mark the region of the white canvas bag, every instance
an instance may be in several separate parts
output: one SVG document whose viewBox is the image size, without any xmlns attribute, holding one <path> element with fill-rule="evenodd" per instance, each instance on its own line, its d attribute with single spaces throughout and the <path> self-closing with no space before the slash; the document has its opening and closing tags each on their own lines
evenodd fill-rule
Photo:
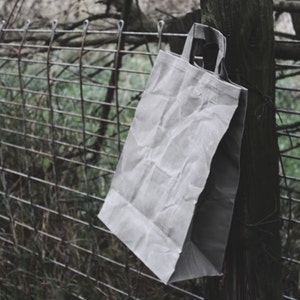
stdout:
<svg viewBox="0 0 300 300">
<path fill-rule="evenodd" d="M 226 78 L 224 60 L 226 44 L 224 36 L 217 30 L 201 24 L 194 24 L 189 32 L 182 56 L 160 51 L 141 100 L 139 104 L 105 202 L 98 216 L 105 225 L 122 241 L 165 283 L 197 277 L 219 275 L 222 271 L 222 266 L 239 178 L 239 165 L 241 141 L 246 101 L 246 90 L 229 82 Z M 214 73 L 190 63 L 193 40 L 203 40 L 207 43 L 216 43 L 219 49 Z"/>
</svg>

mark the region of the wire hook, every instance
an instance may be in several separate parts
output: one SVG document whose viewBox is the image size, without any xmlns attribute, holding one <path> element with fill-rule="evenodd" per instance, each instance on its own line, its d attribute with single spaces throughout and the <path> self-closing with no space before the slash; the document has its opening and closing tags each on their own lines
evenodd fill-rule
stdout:
<svg viewBox="0 0 300 300">
<path fill-rule="evenodd" d="M 158 48 L 160 51 L 161 47 L 162 37 L 163 30 L 165 23 L 163 20 L 161 20 L 157 23 L 158 37 Z"/>
<path fill-rule="evenodd" d="M 21 42 L 19 50 L 21 51 L 21 49 L 23 46 L 23 45 L 25 42 L 27 32 L 31 23 L 31 20 L 28 19 L 28 21 L 27 19 L 23 28 L 23 31 L 22 42 Z"/>
<path fill-rule="evenodd" d="M 5 20 L 2 20 L 0 24 L 0 32 L 5 28 L 6 22 Z"/>
<path fill-rule="evenodd" d="M 118 25 L 118 35 L 121 35 L 123 31 L 125 22 L 123 21 L 125 20 L 119 20 Z"/>
<path fill-rule="evenodd" d="M 31 24 L 31 20 L 29 19 L 27 19 L 23 28 L 23 32 L 26 33 L 28 29 Z"/>
<path fill-rule="evenodd" d="M 5 32 L 4 34 L 3 30 L 4 29 L 6 25 L 6 21 L 4 20 L 2 20 L 0 24 L 0 40 L 1 42 L 3 38 L 4 39 Z"/>
<path fill-rule="evenodd" d="M 83 35 L 85 38 L 89 25 L 89 21 L 87 18 L 85 21 L 84 19 L 83 26 Z"/>
<path fill-rule="evenodd" d="M 52 45 L 53 39 L 54 41 L 55 31 L 56 30 L 58 23 L 58 21 L 55 19 L 52 23 L 51 39 L 50 45 L 51 43 Z"/>
<path fill-rule="evenodd" d="M 56 19 L 54 21 L 53 19 L 52 26 L 52 31 L 53 31 L 57 28 L 58 22 Z"/>
</svg>

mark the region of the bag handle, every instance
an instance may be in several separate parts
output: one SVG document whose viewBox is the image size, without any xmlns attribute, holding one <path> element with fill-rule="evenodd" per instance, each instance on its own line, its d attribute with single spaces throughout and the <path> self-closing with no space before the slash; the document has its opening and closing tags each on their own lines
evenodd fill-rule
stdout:
<svg viewBox="0 0 300 300">
<path fill-rule="evenodd" d="M 226 54 L 226 39 L 223 34 L 219 31 L 209 26 L 202 24 L 198 23 L 194 23 L 191 28 L 188 34 L 184 47 L 181 57 L 185 60 L 190 61 L 190 56 L 191 56 L 193 40 L 196 39 L 204 40 L 206 44 L 216 44 L 219 48 L 215 66 L 214 74 L 219 75 L 223 74 L 225 54 Z"/>
</svg>

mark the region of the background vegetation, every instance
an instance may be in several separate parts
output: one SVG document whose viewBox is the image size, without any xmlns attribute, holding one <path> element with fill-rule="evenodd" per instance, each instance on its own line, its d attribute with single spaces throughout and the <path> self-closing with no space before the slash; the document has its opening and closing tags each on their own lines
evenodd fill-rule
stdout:
<svg viewBox="0 0 300 300">
<path fill-rule="evenodd" d="M 51 1 L 51 14 L 48 1 L 14 1 L 3 4 L 1 12 L 6 22 L 6 28 L 16 28 L 15 32 L 4 29 L 1 33 L 0 56 L 0 168 L 1 172 L 0 207 L 0 299 L 124 299 L 128 297 L 147 299 L 200 299 L 205 292 L 204 280 L 195 280 L 168 287 L 161 285 L 121 243 L 107 231 L 96 217 L 108 190 L 113 173 L 137 105 L 158 51 L 158 38 L 156 34 L 147 36 L 131 35 L 120 41 L 117 35 L 117 23 L 122 14 L 126 21 L 126 30 L 141 31 L 157 31 L 156 20 L 162 17 L 166 20 L 165 32 L 186 32 L 192 22 L 199 17 L 199 5 L 194 1 L 165 1 L 159 5 L 154 1 L 125 1 L 125 8 L 122 1 Z M 293 61 L 279 61 L 294 67 L 278 67 L 277 74 L 278 78 L 277 85 L 291 90 L 277 89 L 276 99 L 278 108 L 282 110 L 277 116 L 280 149 L 282 153 L 282 215 L 290 221 L 282 223 L 282 241 L 285 269 L 285 293 L 292 297 L 299 298 L 299 242 L 300 238 L 299 181 L 299 116 L 300 106 L 299 89 L 299 65 Z M 163 47 L 169 47 L 173 50 L 182 43 L 182 38 L 163 38 Z M 22 47 L 22 28 L 27 17 L 33 20 Z M 56 16 L 59 22 L 51 49 L 51 21 Z M 90 21 L 89 29 L 83 49 L 83 20 L 87 17 Z M 90 30 L 110 30 L 106 34 Z M 122 50 L 117 56 L 115 50 L 119 46 Z M 46 28 L 43 32 L 35 29 Z M 189 5 L 189 15 L 185 5 Z"/>
</svg>

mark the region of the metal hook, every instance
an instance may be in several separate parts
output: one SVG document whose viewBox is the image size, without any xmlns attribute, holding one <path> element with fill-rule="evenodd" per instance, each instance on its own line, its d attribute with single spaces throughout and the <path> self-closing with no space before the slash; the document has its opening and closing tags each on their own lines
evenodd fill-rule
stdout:
<svg viewBox="0 0 300 300">
<path fill-rule="evenodd" d="M 31 23 L 31 20 L 28 19 L 28 21 L 27 19 L 23 28 L 23 32 L 26 32 L 28 29 Z"/>
<path fill-rule="evenodd" d="M 52 26 L 52 31 L 53 31 L 57 28 L 58 22 L 56 19 L 54 21 L 53 19 Z"/>
<path fill-rule="evenodd" d="M 158 41 L 158 49 L 161 49 L 162 36 L 163 30 L 165 23 L 163 20 L 160 20 L 157 24 L 158 36 L 159 40 Z"/>
<path fill-rule="evenodd" d="M 87 20 L 84 20 L 83 25 L 83 30 L 82 35 L 83 37 L 81 47 L 81 51 L 80 58 L 81 60 L 82 55 L 85 42 L 86 38 L 87 31 L 89 26 L 89 20 L 85 19 Z"/>
<path fill-rule="evenodd" d="M 55 19 L 52 23 L 52 28 L 51 37 L 51 41 L 50 43 L 51 45 L 54 38 L 55 34 L 56 27 L 57 29 L 58 21 Z"/>
<path fill-rule="evenodd" d="M 123 31 L 125 22 L 123 21 L 125 20 L 119 20 L 118 25 L 118 35 L 121 35 Z"/>
<path fill-rule="evenodd" d="M 2 20 L 0 24 L 0 32 L 5 28 L 6 22 L 5 20 Z"/>
<path fill-rule="evenodd" d="M 20 46 L 20 50 L 21 49 L 25 41 L 27 32 L 31 23 L 31 22 L 28 18 L 28 21 L 27 19 L 23 28 L 23 32 L 22 41 Z"/>
<path fill-rule="evenodd" d="M 88 29 L 89 25 L 89 21 L 87 18 L 85 21 L 84 19 L 83 26 L 83 32 L 85 36 Z"/>
</svg>

